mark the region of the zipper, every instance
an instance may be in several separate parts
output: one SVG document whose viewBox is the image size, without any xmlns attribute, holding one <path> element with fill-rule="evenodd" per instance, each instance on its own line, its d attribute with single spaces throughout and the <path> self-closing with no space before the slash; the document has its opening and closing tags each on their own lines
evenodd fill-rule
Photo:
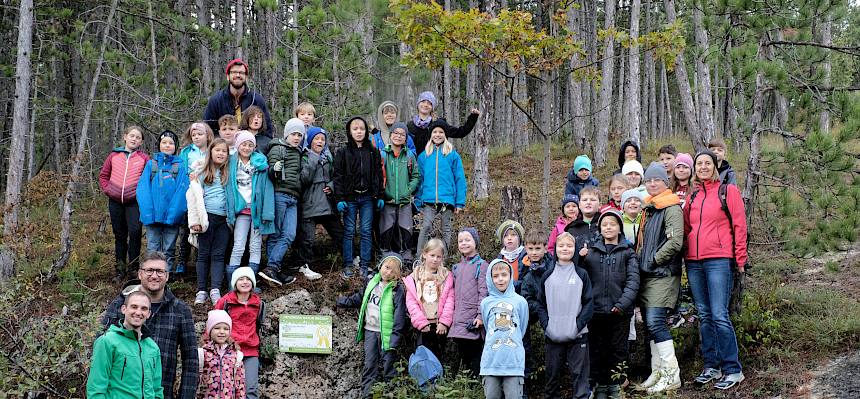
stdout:
<svg viewBox="0 0 860 399">
<path fill-rule="evenodd" d="M 704 183 L 702 186 L 702 191 L 704 192 L 704 196 L 701 203 L 700 210 L 700 214 L 699 225 L 697 229 L 696 242 L 696 259 L 699 260 L 699 240 L 702 223 L 702 219 L 703 215 L 704 205 L 707 198 L 707 193 L 706 186 Z M 689 205 L 692 206 L 692 204 Z"/>
<path fill-rule="evenodd" d="M 133 154 L 132 152 L 125 160 L 125 165 L 123 179 L 121 185 L 121 202 L 124 203 L 124 195 L 128 170 L 130 162 L 131 157 Z"/>
<path fill-rule="evenodd" d="M 142 355 L 142 347 L 140 343 L 140 340 L 138 338 L 137 342 L 139 349 L 139 356 L 141 367 L 141 399 L 145 398 L 145 366 L 144 361 Z"/>
<path fill-rule="evenodd" d="M 438 180 L 439 172 L 439 153 L 442 149 L 440 147 L 436 147 L 434 152 L 435 154 L 435 194 L 436 202 L 438 205 L 439 201 L 439 178 Z"/>
</svg>

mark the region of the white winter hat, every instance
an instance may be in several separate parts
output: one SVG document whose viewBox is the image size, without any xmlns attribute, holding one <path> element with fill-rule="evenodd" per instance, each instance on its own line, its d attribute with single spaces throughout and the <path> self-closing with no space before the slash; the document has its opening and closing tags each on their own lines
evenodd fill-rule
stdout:
<svg viewBox="0 0 860 399">
<path fill-rule="evenodd" d="M 252 283 L 252 288 L 255 288 L 257 284 L 254 271 L 249 267 L 241 267 L 235 270 L 232 275 L 231 280 L 230 287 L 234 290 L 236 290 L 236 284 L 239 278 L 246 277 L 250 279 Z"/>
<path fill-rule="evenodd" d="M 626 175 L 631 172 L 637 172 L 640 176 L 644 176 L 644 169 L 640 162 L 633 160 L 629 160 L 622 166 L 622 175 Z"/>
</svg>

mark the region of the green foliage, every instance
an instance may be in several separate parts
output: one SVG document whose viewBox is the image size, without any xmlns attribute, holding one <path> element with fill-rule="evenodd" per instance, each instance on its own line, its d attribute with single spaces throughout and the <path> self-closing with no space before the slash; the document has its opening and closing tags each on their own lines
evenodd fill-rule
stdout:
<svg viewBox="0 0 860 399">
<path fill-rule="evenodd" d="M 427 392 L 423 392 L 418 386 L 416 381 L 410 377 L 407 371 L 405 362 L 401 362 L 397 368 L 397 377 L 387 383 L 378 383 L 373 386 L 371 392 L 371 398 L 428 398 L 440 399 L 444 398 L 471 399 L 480 399 L 484 397 L 481 383 L 477 379 L 471 378 L 465 373 L 460 373 L 452 377 L 446 372 L 444 378 L 436 382 L 435 386 Z"/>
</svg>

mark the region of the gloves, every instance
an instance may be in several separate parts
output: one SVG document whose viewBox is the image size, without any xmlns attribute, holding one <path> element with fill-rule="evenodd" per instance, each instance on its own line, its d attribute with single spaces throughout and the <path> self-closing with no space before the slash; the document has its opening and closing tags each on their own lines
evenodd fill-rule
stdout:
<svg viewBox="0 0 860 399">
<path fill-rule="evenodd" d="M 277 161 L 273 166 L 273 170 L 277 172 L 279 172 L 283 170 L 283 162 L 281 161 Z"/>
<path fill-rule="evenodd" d="M 384 201 L 381 199 L 380 198 L 377 202 L 377 209 L 379 210 L 383 209 L 384 205 Z"/>
<path fill-rule="evenodd" d="M 347 206 L 347 203 L 343 201 L 341 201 L 337 203 L 337 208 L 338 212 L 342 213 L 346 210 Z"/>
</svg>

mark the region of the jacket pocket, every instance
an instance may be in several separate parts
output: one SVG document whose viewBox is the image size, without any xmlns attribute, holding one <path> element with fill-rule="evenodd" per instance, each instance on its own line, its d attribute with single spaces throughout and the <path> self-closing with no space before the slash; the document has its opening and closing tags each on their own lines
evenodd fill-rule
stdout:
<svg viewBox="0 0 860 399">
<path fill-rule="evenodd" d="M 122 365 L 120 380 L 123 380 L 124 378 L 124 373 L 126 369 L 127 365 L 127 358 L 124 358 L 123 361 L 123 367 Z"/>
</svg>

